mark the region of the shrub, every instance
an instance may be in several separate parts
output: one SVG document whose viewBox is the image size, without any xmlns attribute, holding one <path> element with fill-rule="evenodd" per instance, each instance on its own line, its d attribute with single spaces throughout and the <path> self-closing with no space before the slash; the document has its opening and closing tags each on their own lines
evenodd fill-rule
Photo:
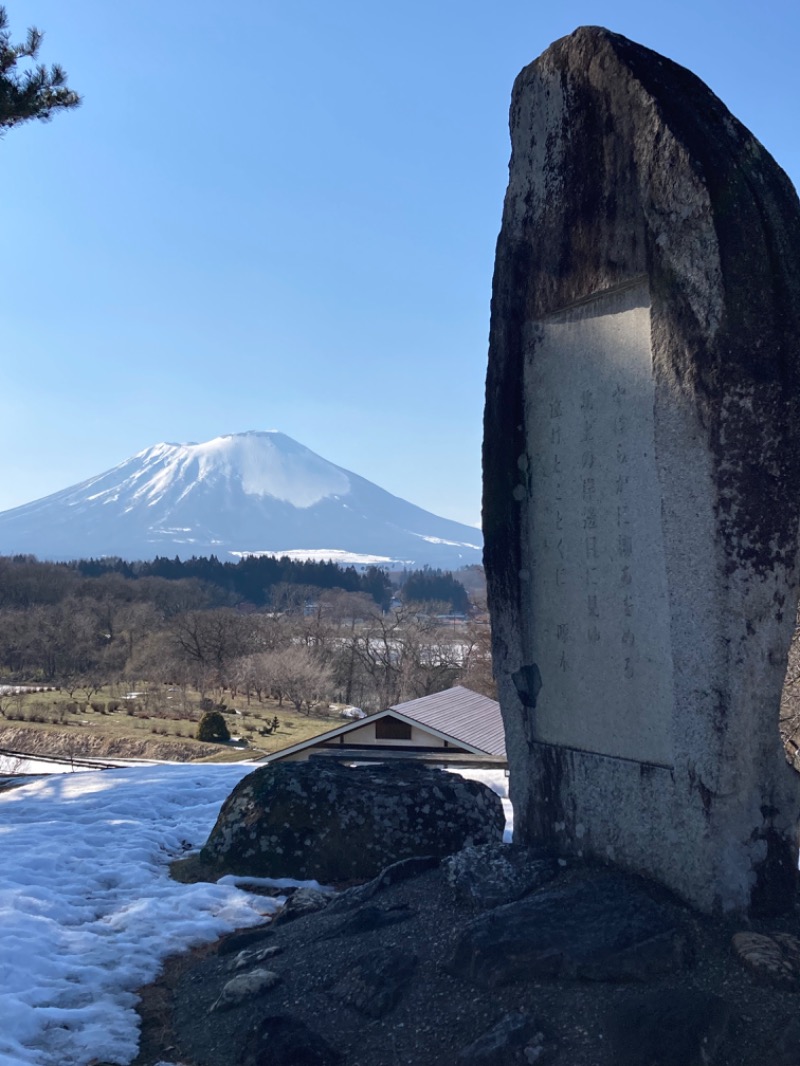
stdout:
<svg viewBox="0 0 800 1066">
<path fill-rule="evenodd" d="M 93 702 L 89 703 L 92 711 L 102 714 L 106 714 L 106 704 L 103 702 Z"/>
<path fill-rule="evenodd" d="M 77 714 L 79 710 L 78 704 L 75 702 L 70 702 L 66 704 L 66 710 L 68 713 Z"/>
<path fill-rule="evenodd" d="M 107 704 L 107 708 L 109 712 L 116 712 L 120 710 L 121 704 L 120 700 L 109 700 Z"/>
<path fill-rule="evenodd" d="M 214 742 L 226 742 L 230 740 L 230 734 L 226 723 L 221 713 L 217 711 L 209 711 L 202 716 L 199 723 L 197 733 L 197 739 L 201 741 Z"/>
</svg>

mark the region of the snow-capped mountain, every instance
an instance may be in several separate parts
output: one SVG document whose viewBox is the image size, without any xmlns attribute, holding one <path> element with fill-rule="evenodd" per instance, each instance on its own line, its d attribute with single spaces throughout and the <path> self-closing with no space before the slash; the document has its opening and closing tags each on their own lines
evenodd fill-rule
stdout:
<svg viewBox="0 0 800 1066">
<path fill-rule="evenodd" d="M 215 554 L 222 560 L 244 554 L 289 554 L 297 558 L 330 558 L 343 563 L 374 562 L 381 566 L 438 567 L 453 569 L 481 561 L 482 541 L 480 530 L 434 515 L 383 490 L 360 476 L 333 464 L 281 432 L 251 432 L 222 436 L 201 444 L 158 444 L 137 454 L 112 469 L 40 500 L 0 513 L 0 555 L 34 554 L 43 559 L 59 560 L 113 555 L 132 560 L 164 555 L 186 557 Z"/>
</svg>

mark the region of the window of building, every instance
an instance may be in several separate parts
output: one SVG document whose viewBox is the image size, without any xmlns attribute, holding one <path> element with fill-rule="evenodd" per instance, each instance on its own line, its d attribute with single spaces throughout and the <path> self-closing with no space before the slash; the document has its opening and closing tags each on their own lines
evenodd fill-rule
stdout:
<svg viewBox="0 0 800 1066">
<path fill-rule="evenodd" d="M 377 740 L 411 740 L 411 725 L 393 717 L 384 717 L 375 722 L 375 735 Z"/>
</svg>

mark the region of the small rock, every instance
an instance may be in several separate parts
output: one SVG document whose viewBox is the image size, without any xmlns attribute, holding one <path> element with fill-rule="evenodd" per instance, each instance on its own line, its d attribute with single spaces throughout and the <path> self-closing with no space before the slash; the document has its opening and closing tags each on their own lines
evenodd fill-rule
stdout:
<svg viewBox="0 0 800 1066">
<path fill-rule="evenodd" d="M 240 952 L 262 942 L 273 935 L 271 924 L 266 926 L 261 926 L 225 937 L 220 943 L 217 954 L 223 956 Z"/>
<path fill-rule="evenodd" d="M 555 877 L 559 869 L 555 858 L 543 855 L 540 850 L 515 845 L 494 842 L 488 844 L 467 848 L 443 860 L 442 867 L 446 882 L 456 897 L 476 910 L 484 910 L 515 901 L 530 893 Z"/>
<path fill-rule="evenodd" d="M 255 966 L 279 954 L 284 950 L 280 945 L 273 945 L 249 951 L 245 950 L 238 953 L 229 967 L 230 970 L 237 971 Z"/>
<path fill-rule="evenodd" d="M 346 971 L 338 982 L 331 990 L 331 994 L 361 1013 L 375 1019 L 382 1017 L 396 1005 L 404 991 L 417 964 L 416 955 L 394 949 L 377 949 L 360 957 L 355 964 Z"/>
<path fill-rule="evenodd" d="M 768 935 L 750 932 L 739 932 L 733 936 L 733 946 L 736 953 L 745 966 L 751 970 L 766 983 L 786 988 L 796 988 L 800 982 L 800 940 L 791 934 L 777 933 Z"/>
<path fill-rule="evenodd" d="M 510 1012 L 503 1017 L 473 1043 L 462 1049 L 458 1056 L 458 1066 L 511 1066 L 515 1064 L 544 1064 L 554 1049 L 548 1046 L 543 1030 L 538 1021 L 532 1017 L 518 1012 Z"/>
<path fill-rule="evenodd" d="M 300 888 L 291 895 L 282 909 L 278 912 L 273 920 L 274 925 L 284 924 L 323 909 L 328 906 L 332 898 L 330 894 L 311 888 Z"/>
<path fill-rule="evenodd" d="M 376 877 L 362 885 L 352 887 L 333 899 L 329 906 L 329 912 L 333 913 L 359 906 L 387 887 L 418 876 L 439 865 L 440 861 L 439 856 L 417 856 L 401 860 L 388 866 Z"/>
<path fill-rule="evenodd" d="M 322 1037 L 299 1020 L 288 1014 L 264 1018 L 251 1032 L 247 1040 L 240 1066 L 341 1066 L 344 1057 Z"/>
<path fill-rule="evenodd" d="M 256 969 L 233 978 L 224 985 L 221 994 L 211 1008 L 212 1012 L 229 1009 L 262 994 L 272 988 L 279 982 L 280 978 L 277 973 L 263 969 Z"/>
<path fill-rule="evenodd" d="M 615 1066 L 696 1066 L 712 1066 L 719 1061 L 717 1055 L 728 1026 L 730 1011 L 724 1000 L 694 988 L 683 988 L 629 995 L 610 1014 L 607 1025 L 609 1044 Z"/>
</svg>

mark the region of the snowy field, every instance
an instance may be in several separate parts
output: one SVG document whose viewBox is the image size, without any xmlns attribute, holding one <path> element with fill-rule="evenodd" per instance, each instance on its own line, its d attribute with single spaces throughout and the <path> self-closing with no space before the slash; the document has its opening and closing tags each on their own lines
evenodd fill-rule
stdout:
<svg viewBox="0 0 800 1066">
<path fill-rule="evenodd" d="M 87 1066 L 94 1059 L 126 1065 L 136 1056 L 138 1042 L 135 990 L 156 977 L 164 958 L 239 928 L 263 923 L 277 904 L 236 887 L 235 878 L 224 878 L 217 884 L 180 885 L 168 877 L 168 862 L 204 844 L 224 799 L 253 765 L 167 765 L 99 772 L 53 774 L 0 794 L 0 919 L 3 941 L 0 957 L 0 1066 Z M 465 771 L 464 775 L 485 781 L 503 796 L 507 792 L 503 772 Z"/>
</svg>

